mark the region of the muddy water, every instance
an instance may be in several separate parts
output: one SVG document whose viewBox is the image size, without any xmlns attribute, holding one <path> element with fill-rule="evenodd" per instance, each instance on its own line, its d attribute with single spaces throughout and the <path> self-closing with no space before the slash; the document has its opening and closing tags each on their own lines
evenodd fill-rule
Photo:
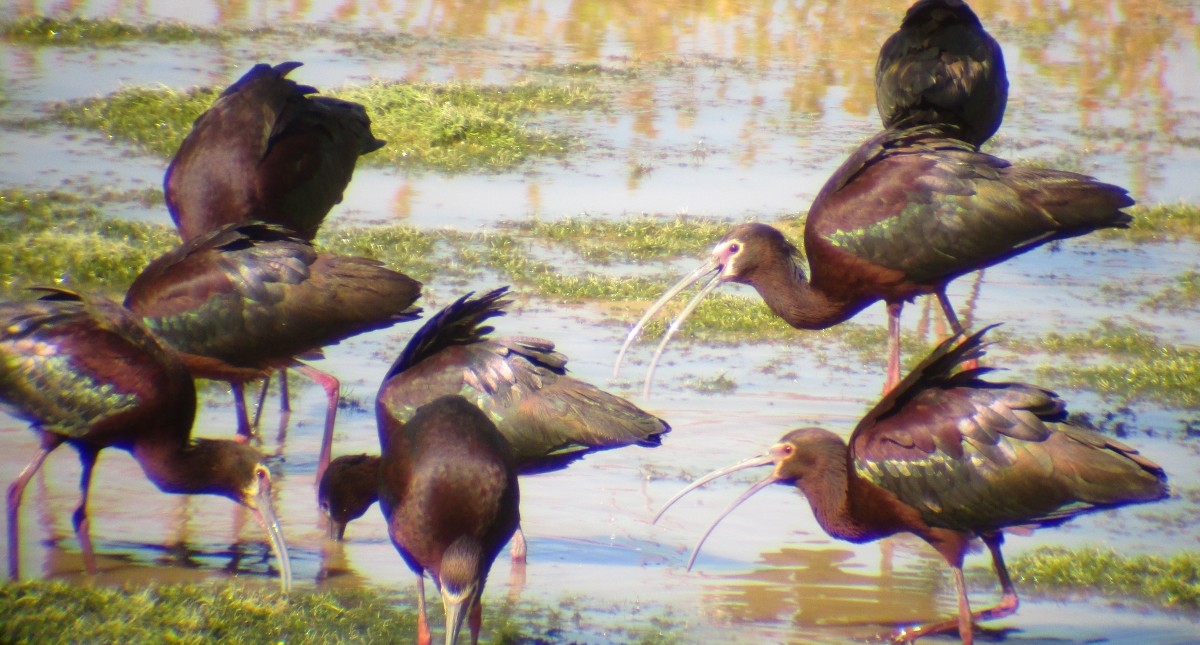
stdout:
<svg viewBox="0 0 1200 645">
<path fill-rule="evenodd" d="M 322 23 L 416 37 L 404 52 L 381 54 L 344 40 L 268 38 L 211 45 L 129 45 L 104 49 L 1 46 L 5 117 L 39 113 L 45 102 L 103 94 L 127 84 L 181 86 L 230 83 L 253 61 L 302 60 L 297 79 L 322 87 L 382 79 L 512 81 L 540 76 L 545 65 L 596 64 L 619 70 L 638 64 L 639 74 L 600 76 L 613 102 L 608 110 L 547 118 L 542 125 L 578 133 L 588 149 L 561 162 L 535 163 L 513 174 L 452 176 L 368 168 L 359 172 L 335 218 L 365 223 L 401 220 L 422 228 L 488 229 L 503 220 L 683 213 L 732 219 L 771 219 L 803 210 L 845 153 L 877 127 L 870 82 L 877 45 L 894 29 L 905 3 L 681 3 L 542 2 L 296 3 L 198 3 L 186 12 L 172 2 L 72 2 L 81 14 L 141 21 L 168 18 L 228 27 Z M 618 381 L 610 379 L 611 362 L 630 321 L 597 306 L 567 306 L 523 297 L 498 330 L 555 339 L 577 376 L 626 394 L 675 426 L 662 447 L 595 454 L 563 471 L 522 480 L 522 510 L 531 559 L 523 572 L 499 561 L 488 584 L 489 603 L 510 596 L 567 607 L 563 640 L 620 641 L 665 613 L 686 642 L 839 641 L 868 638 L 894 625 L 953 613 L 952 587 L 939 560 L 918 540 L 900 540 L 890 567 L 876 545 L 855 546 L 828 540 L 797 495 L 782 487 L 762 492 L 720 526 L 690 574 L 682 570 L 693 540 L 753 476 L 715 483 L 675 507 L 656 527 L 648 519 L 675 490 L 699 474 L 761 451 L 789 428 L 817 423 L 846 434 L 878 395 L 884 365 L 807 335 L 795 344 L 679 345 L 669 352 L 649 401 L 638 394 L 649 347 L 638 346 Z M 1186 3 L 978 3 L 975 8 L 1004 46 L 1013 89 L 995 153 L 1083 171 L 1129 188 L 1140 202 L 1200 202 L 1200 96 L 1196 9 Z M 1137 245 L 1078 239 L 987 270 L 971 314 L 976 322 L 1005 321 L 1004 333 L 1030 339 L 1051 330 L 1082 331 L 1104 317 L 1144 327 L 1172 342 L 1196 346 L 1195 310 L 1168 312 L 1139 308 L 1140 297 L 1114 302 L 1104 287 L 1136 283 L 1152 294 L 1195 265 L 1199 248 L 1191 241 Z M 217 578 L 234 571 L 249 584 L 272 584 L 268 552 L 253 519 L 226 500 L 163 495 L 150 486 L 128 454 L 110 451 L 102 456 L 94 483 L 93 530 L 105 581 Z M 300 584 L 408 589 L 413 584 L 374 511 L 350 527 L 344 546 L 324 541 L 311 487 L 324 405 L 321 390 L 294 378 L 295 407 L 284 436 L 264 432 L 277 477 L 278 505 Z M 166 164 L 87 132 L 0 130 L 0 187 L 155 187 Z M 1187 642 L 1199 629 L 1193 616 L 1148 610 L 1126 601 L 1026 596 L 1017 616 L 996 623 L 1012 641 Z M 1128 551 L 1165 553 L 1200 547 L 1195 504 L 1177 496 L 1166 503 L 1089 517 L 1007 542 L 1010 557 L 1041 544 L 1106 545 Z M 23 575 L 85 580 L 69 518 L 77 499 L 78 459 L 62 449 L 29 487 L 22 515 Z M 1035 371 L 1055 357 L 1017 353 L 1000 345 L 991 354 L 1010 376 L 1056 388 L 1079 410 L 1099 415 L 1125 405 L 1153 435 L 1128 439 L 1166 467 L 1176 491 L 1196 491 L 1200 459 L 1179 428 L 1197 412 L 1166 408 L 1150 400 L 1113 400 L 1038 379 Z M 412 331 L 403 325 L 332 347 L 320 367 L 340 376 L 349 405 L 340 412 L 335 454 L 373 451 L 375 432 L 370 400 L 389 363 Z M 0 479 L 10 481 L 36 449 L 35 436 L 16 420 L 0 415 Z M 229 437 L 233 414 L 225 392 L 205 389 L 197 435 Z M 424 305 L 432 311 L 469 289 L 491 288 L 498 280 L 445 284 L 433 279 Z M 721 374 L 736 385 L 730 393 L 702 393 L 690 383 Z M 7 16 L 57 11 L 59 3 L 16 2 L 1 11 Z M 165 209 L 126 208 L 115 215 L 167 222 Z M 974 285 L 968 276 L 949 290 L 955 303 L 966 302 Z M 921 325 L 923 302 L 906 310 L 906 329 Z M 855 321 L 881 327 L 884 315 L 876 306 Z M 980 583 L 974 594 L 979 606 L 993 599 L 994 586 Z M 279 421 L 272 404 L 263 426 Z"/>
</svg>

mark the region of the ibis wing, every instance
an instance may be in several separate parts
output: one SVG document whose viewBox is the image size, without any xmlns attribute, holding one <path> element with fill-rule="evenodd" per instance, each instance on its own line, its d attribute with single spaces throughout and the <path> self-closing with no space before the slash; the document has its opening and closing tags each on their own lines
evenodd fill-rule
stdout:
<svg viewBox="0 0 1200 645">
<path fill-rule="evenodd" d="M 1012 166 L 1007 161 L 979 152 L 961 141 L 930 136 L 927 129 L 915 128 L 906 139 L 902 134 L 882 133 L 859 148 L 829 182 L 812 207 L 805 233 L 806 251 L 821 261 L 812 261 L 814 284 L 837 277 L 821 271 L 838 272 L 846 262 L 859 262 L 900 273 L 908 283 L 937 284 L 976 269 L 998 263 L 1048 241 L 1084 234 L 1100 228 L 1126 226 L 1131 218 L 1120 210 L 1133 203 L 1124 189 L 1070 172 Z"/>
</svg>

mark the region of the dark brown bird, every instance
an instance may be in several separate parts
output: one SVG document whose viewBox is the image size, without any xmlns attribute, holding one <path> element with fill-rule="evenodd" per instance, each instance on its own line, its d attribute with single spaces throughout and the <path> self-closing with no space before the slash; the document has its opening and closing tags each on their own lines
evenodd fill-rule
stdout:
<svg viewBox="0 0 1200 645">
<path fill-rule="evenodd" d="M 346 527 L 348 523 L 363 516 L 371 505 L 378 500 L 379 456 L 364 454 L 339 456 L 331 461 L 319 481 L 318 488 L 319 507 L 329 520 L 329 537 L 339 541 L 343 540 Z"/>
<path fill-rule="evenodd" d="M 847 444 L 840 436 L 818 427 L 792 430 L 765 454 L 704 476 L 668 501 L 659 515 L 686 493 L 711 480 L 745 468 L 773 465 L 774 471 L 737 499 L 702 536 L 687 567 L 714 526 L 745 499 L 774 482 L 794 485 L 806 497 L 819 524 L 832 537 L 859 544 L 907 531 L 925 539 L 952 567 L 958 595 L 959 618 L 902 631 L 895 638 L 906 639 L 957 629 L 964 644 L 973 641 L 973 622 L 1008 616 L 1017 610 L 1018 598 L 1001 556 L 1004 528 L 1015 526 L 1055 526 L 1080 514 L 1162 499 L 1169 494 L 1163 469 L 1126 445 L 1067 420 L 1066 404 L 1052 392 L 1022 383 L 994 383 L 982 379 L 988 367 L 952 372 L 956 366 L 983 355 L 981 337 L 990 327 L 963 340 L 957 335 L 947 340 L 868 413 L 856 427 Z M 991 553 L 1004 596 L 996 607 L 971 614 L 961 568 L 970 540 L 979 535 Z"/>
<path fill-rule="evenodd" d="M 357 334 L 416 318 L 421 309 L 411 306 L 420 294 L 421 284 L 370 259 L 323 254 L 285 228 L 261 223 L 231 224 L 186 243 L 152 262 L 136 279 L 126 295 L 125 304 L 180 354 L 194 376 L 231 382 L 238 407 L 238 433 L 250 435 L 242 388 L 244 382 L 266 376 L 272 369 L 292 367 L 321 384 L 328 397 L 324 446 L 331 441 L 340 387 L 336 378 L 296 359 Z M 327 453 L 321 462 L 321 469 L 328 463 Z"/>
<path fill-rule="evenodd" d="M 713 276 L 672 323 L 651 362 L 646 381 L 647 393 L 656 363 L 670 338 L 707 294 L 726 281 L 752 285 L 776 315 L 798 329 L 824 329 L 845 321 L 880 299 L 887 303 L 889 322 L 888 374 L 885 391 L 900 379 L 900 314 L 903 304 L 922 294 L 935 294 L 956 333 L 963 330 L 945 293 L 948 282 L 962 275 L 1009 259 L 1052 241 L 1083 235 L 1102 228 L 1125 228 L 1132 218 L 1120 210 L 1133 204 L 1126 190 L 1076 173 L 1019 166 L 976 150 L 971 144 L 941 136 L 935 127 L 883 132 L 861 145 L 825 184 L 808 213 L 803 241 L 809 270 L 807 276 L 800 251 L 771 226 L 757 223 L 739 224 L 717 243 L 707 261 L 666 292 L 632 328 L 617 358 L 615 373 L 626 351 L 647 323 L 673 296 L 707 275 Z"/>
<path fill-rule="evenodd" d="M 193 379 L 174 353 L 162 345 L 133 315 L 115 303 L 104 299 L 84 299 L 70 292 L 54 290 L 35 302 L 0 303 L 0 403 L 31 424 L 41 437 L 42 448 L 8 489 L 8 539 L 10 576 L 18 578 L 19 508 L 25 486 L 53 450 L 67 442 L 78 450 L 82 464 L 81 501 L 72 518 L 88 572 L 97 573 L 87 513 L 92 471 L 100 450 L 113 446 L 130 452 L 154 484 L 167 493 L 222 495 L 251 509 L 265 528 L 279 565 L 283 592 L 290 590 L 291 570 L 287 550 L 271 504 L 271 476 L 258 451 L 242 442 L 190 438 L 196 403 Z"/>
<path fill-rule="evenodd" d="M 373 137 L 365 108 L 360 104 L 328 97 L 313 97 L 317 89 L 284 78 L 302 63 L 288 62 L 273 67 L 259 63 L 223 92 L 211 108 L 198 117 L 165 173 L 164 188 L 168 209 L 185 242 L 226 225 L 254 220 L 287 226 L 305 240 L 312 240 L 331 208 L 342 201 L 343 193 L 351 179 L 358 157 L 381 148 L 386 143 Z"/>
<path fill-rule="evenodd" d="M 887 129 L 902 129 L 917 126 L 936 126 L 947 136 L 980 146 L 999 129 L 1006 108 L 1008 84 L 1002 50 L 968 5 L 960 0 L 919 0 L 908 9 L 899 29 L 881 47 L 875 70 L 876 107 Z"/>
<path fill-rule="evenodd" d="M 505 314 L 507 286 L 475 298 L 465 295 L 429 319 L 413 337 L 388 372 L 377 396 L 377 414 L 381 428 L 385 416 L 400 424 L 408 420 L 417 408 L 444 394 L 461 394 L 485 412 L 495 423 L 512 448 L 520 473 L 529 474 L 559 469 L 590 452 L 631 445 L 658 446 L 669 427 L 665 422 L 618 397 L 566 374 L 567 357 L 555 351 L 552 341 L 526 337 L 487 338 L 494 329 L 483 322 Z M 346 509 L 366 508 L 374 500 L 351 496 L 352 492 L 366 489 L 338 479 L 368 476 L 369 463 L 328 472 L 322 487 L 339 493 L 339 500 L 322 496 L 322 506 L 331 508 L 331 532 L 344 532 L 345 522 L 355 518 Z M 524 555 L 524 540 L 519 532 L 513 555 L 519 559 Z"/>
<path fill-rule="evenodd" d="M 432 642 L 425 609 L 424 572 L 428 572 L 442 595 L 446 618 L 446 644 L 453 645 L 467 613 L 472 643 L 477 643 L 481 626 L 481 597 L 490 568 L 500 550 L 511 539 L 519 524 L 519 495 L 516 467 L 510 447 L 487 416 L 461 396 L 444 396 L 418 408 L 404 424 L 389 416 L 381 416 L 379 430 L 383 439 L 379 478 L 379 497 L 392 541 L 409 567 L 418 575 L 418 644 Z"/>
</svg>

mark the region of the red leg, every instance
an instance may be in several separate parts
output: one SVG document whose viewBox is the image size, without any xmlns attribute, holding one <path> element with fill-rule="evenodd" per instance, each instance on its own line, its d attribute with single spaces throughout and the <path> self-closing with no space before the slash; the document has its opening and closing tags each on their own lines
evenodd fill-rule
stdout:
<svg viewBox="0 0 1200 645">
<path fill-rule="evenodd" d="M 73 525 L 80 544 L 86 570 L 92 575 L 96 575 L 98 571 L 95 559 L 93 547 L 90 536 L 90 526 L 87 511 L 93 469 L 97 458 L 97 451 L 90 449 L 81 448 L 79 452 L 82 465 L 81 480 L 81 499 L 80 504 L 73 515 Z"/>
<path fill-rule="evenodd" d="M 904 303 L 887 303 L 888 321 L 888 368 L 883 393 L 887 394 L 900 382 L 900 314 Z"/>
<path fill-rule="evenodd" d="M 1003 532 L 983 534 L 982 539 L 992 555 L 994 569 L 1000 581 L 1002 593 L 1002 598 L 996 606 L 979 612 L 976 616 L 976 620 L 982 621 L 1003 618 L 1015 613 L 1019 605 L 1019 600 L 1015 588 L 1004 563 L 1001 548 L 1003 541 Z"/>
<path fill-rule="evenodd" d="M 892 644 L 909 643 L 918 638 L 922 638 L 930 635 L 948 632 L 957 628 L 963 645 L 972 645 L 974 633 L 973 624 L 973 618 L 966 595 L 965 582 L 961 567 L 952 565 L 952 569 L 958 598 L 958 616 L 954 619 L 916 626 L 900 630 L 890 637 Z"/>
<path fill-rule="evenodd" d="M 293 360 L 292 367 L 302 374 L 321 385 L 325 390 L 327 395 L 327 406 L 325 423 L 316 476 L 316 482 L 319 482 L 330 462 L 335 419 L 339 397 L 340 383 L 335 377 L 301 362 Z"/>
<path fill-rule="evenodd" d="M 64 442 L 63 438 L 49 433 L 42 433 L 42 446 L 29 463 L 20 473 L 10 486 L 7 492 L 8 543 L 9 559 L 9 576 L 14 580 L 19 579 L 19 509 L 25 487 L 34 474 L 39 470 L 50 453 Z"/>
</svg>

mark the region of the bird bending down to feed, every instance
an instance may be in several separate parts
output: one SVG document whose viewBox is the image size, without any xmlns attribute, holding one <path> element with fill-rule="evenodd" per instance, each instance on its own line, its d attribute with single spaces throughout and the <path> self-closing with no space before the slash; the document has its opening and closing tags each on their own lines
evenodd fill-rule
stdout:
<svg viewBox="0 0 1200 645">
<path fill-rule="evenodd" d="M 19 573 L 19 508 L 25 487 L 52 451 L 66 442 L 77 448 L 82 465 L 81 500 L 72 520 L 89 574 L 97 572 L 87 512 L 93 467 L 102 448 L 115 447 L 129 451 L 152 482 L 164 492 L 183 494 L 218 494 L 250 508 L 266 530 L 280 569 L 282 591 L 291 589 L 291 568 L 286 546 L 271 503 L 271 476 L 258 451 L 241 442 L 190 438 L 196 403 L 193 379 L 181 361 L 127 310 L 106 299 L 86 298 L 62 290 L 46 290 L 50 292 L 38 301 L 0 304 L 0 402 L 16 416 L 28 421 L 41 438 L 41 449 L 7 490 L 9 573 L 15 580 Z"/>
<path fill-rule="evenodd" d="M 1007 103 L 1008 83 L 1001 47 L 985 29 L 969 6 L 960 0 L 919 0 L 908 9 L 899 29 L 882 45 L 875 68 L 875 87 L 877 108 L 885 128 L 896 129 L 917 126 L 937 126 L 947 135 L 979 147 L 997 131 L 1001 124 Z"/>
<path fill-rule="evenodd" d="M 944 342 L 861 420 L 846 443 L 840 436 L 818 427 L 790 431 L 765 454 L 706 475 L 668 500 L 654 521 L 685 494 L 710 481 L 742 469 L 771 465 L 774 471 L 754 485 L 719 516 L 699 540 L 688 564 L 689 570 L 704 540 L 721 520 L 751 495 L 773 483 L 792 484 L 806 497 L 820 526 L 832 537 L 856 543 L 868 542 L 905 531 L 926 540 L 952 567 L 958 598 L 958 619 L 914 627 L 895 634 L 896 641 L 957 629 L 964 644 L 973 641 L 973 622 L 1004 617 L 1016 611 L 1019 601 L 1000 552 L 1006 526 L 1055 526 L 1080 514 L 1166 498 L 1168 492 L 1165 471 L 1130 447 L 1068 420 L 1065 403 L 1055 393 L 1027 384 L 983 381 L 987 367 L 951 372 L 957 366 L 984 353 L 981 337 L 990 327 L 964 339 L 957 334 Z M 961 569 L 970 539 L 978 535 L 990 551 L 1004 596 L 996 607 L 971 614 Z"/>
<path fill-rule="evenodd" d="M 442 596 L 446 617 L 446 645 L 454 644 L 467 613 L 472 644 L 477 643 L 481 626 L 481 597 L 490 567 L 501 549 L 512 538 L 519 522 L 519 494 L 516 467 L 510 447 L 486 415 L 459 395 L 440 397 L 420 407 L 405 424 L 385 417 L 379 429 L 384 436 L 379 478 L 380 507 L 387 521 L 390 538 L 407 564 L 418 576 L 418 643 L 426 645 L 432 641 L 425 609 L 424 574 L 427 570 Z"/>
<path fill-rule="evenodd" d="M 626 401 L 567 374 L 567 358 L 556 350 L 552 341 L 527 337 L 487 337 L 494 330 L 484 322 L 505 314 L 507 286 L 474 298 L 470 292 L 428 319 L 414 335 L 386 375 L 378 393 L 376 409 L 379 429 L 408 420 L 417 408 L 443 395 L 460 394 L 486 413 L 512 447 L 519 472 L 529 474 L 558 469 L 590 452 L 634 445 L 657 447 L 669 424 Z M 370 478 L 370 458 L 357 456 L 336 458 L 349 462 L 328 471 L 322 485 L 321 504 L 331 518 L 331 536 L 343 533 L 347 522 L 359 516 L 374 499 L 363 496 L 370 488 L 347 480 Z M 524 553 L 524 541 L 519 531 L 514 546 L 514 558 L 521 559 Z"/>
<path fill-rule="evenodd" d="M 318 253 L 308 242 L 294 236 L 287 228 L 261 223 L 232 224 L 195 239 L 156 259 L 136 278 L 126 295 L 125 305 L 179 353 L 194 376 L 231 382 L 238 411 L 238 433 L 245 436 L 251 434 L 241 386 L 247 381 L 264 377 L 276 368 L 292 367 L 322 385 L 327 395 L 324 445 L 331 441 L 339 393 L 338 379 L 296 359 L 355 335 L 417 318 L 420 310 L 412 305 L 420 295 L 421 283 L 369 259 Z M 325 453 L 321 469 L 329 462 Z"/>
<path fill-rule="evenodd" d="M 1086 234 L 1101 228 L 1126 228 L 1132 217 L 1120 210 L 1134 204 L 1124 189 L 1076 173 L 1020 166 L 978 151 L 970 144 L 940 135 L 936 128 L 922 127 L 899 131 L 885 130 L 860 146 L 826 182 L 808 213 L 804 234 L 807 274 L 800 251 L 771 226 L 754 222 L 738 225 L 716 244 L 708 260 L 665 292 L 631 329 L 616 359 L 615 375 L 626 351 L 650 319 L 681 291 L 707 276 L 713 276 L 672 322 L 652 359 L 645 382 L 647 395 L 656 365 L 668 341 L 705 296 L 726 281 L 753 286 L 774 314 L 796 328 L 816 330 L 838 325 L 880 299 L 888 305 L 888 364 L 885 391 L 893 387 L 900 377 L 900 315 L 903 304 L 918 295 L 934 293 L 955 333 L 964 332 L 945 293 L 948 283 L 959 276 L 1004 261 L 1052 241 Z"/>
<path fill-rule="evenodd" d="M 300 238 L 311 241 L 331 208 L 341 202 L 359 156 L 378 150 L 386 143 L 372 136 L 369 117 L 361 104 L 328 97 L 310 96 L 318 90 L 285 78 L 302 63 L 288 62 L 275 66 L 257 64 L 221 94 L 214 104 L 197 118 L 169 166 L 163 183 L 167 206 L 184 242 L 229 224 L 258 220 L 292 228 Z"/>
</svg>

